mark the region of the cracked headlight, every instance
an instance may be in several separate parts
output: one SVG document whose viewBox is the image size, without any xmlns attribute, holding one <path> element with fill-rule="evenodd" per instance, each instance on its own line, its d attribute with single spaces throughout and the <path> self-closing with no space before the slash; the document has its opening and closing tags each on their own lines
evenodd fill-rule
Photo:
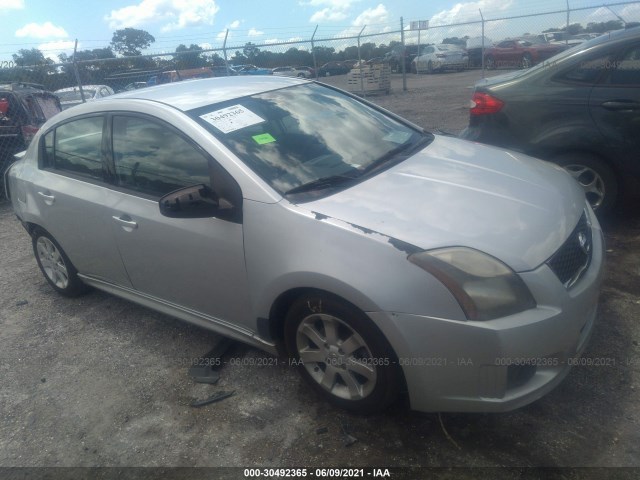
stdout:
<svg viewBox="0 0 640 480">
<path fill-rule="evenodd" d="M 489 320 L 517 313 L 535 307 L 536 303 L 529 290 L 520 277 L 506 265 L 495 258 L 474 249 L 462 247 L 451 247 L 416 253 L 409 256 L 408 260 L 431 274 L 446 286 L 456 299 L 469 320 Z"/>
</svg>

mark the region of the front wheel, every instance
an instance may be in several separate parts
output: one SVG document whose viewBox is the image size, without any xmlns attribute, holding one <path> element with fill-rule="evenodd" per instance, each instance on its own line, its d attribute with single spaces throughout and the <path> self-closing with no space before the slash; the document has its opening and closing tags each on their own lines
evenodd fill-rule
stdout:
<svg viewBox="0 0 640 480">
<path fill-rule="evenodd" d="M 594 211 L 601 217 L 610 212 L 613 208 L 616 202 L 618 194 L 618 182 L 614 171 L 604 162 L 594 155 L 584 152 L 571 152 L 552 159 L 558 164 L 563 167 L 576 179 L 583 189 L 586 197 Z"/>
<path fill-rule="evenodd" d="M 348 410 L 364 413 L 374 413 L 384 409 L 394 402 L 399 393 L 400 373 L 394 354 L 386 339 L 366 315 L 351 305 L 333 296 L 319 292 L 301 297 L 291 305 L 285 320 L 285 341 L 289 354 L 298 365 L 302 376 L 321 395 L 335 405 Z"/>
<path fill-rule="evenodd" d="M 33 232 L 32 239 L 33 250 L 39 267 L 48 283 L 59 293 L 64 296 L 71 297 L 79 296 L 89 290 L 89 287 L 83 283 L 77 275 L 77 271 L 63 250 L 53 237 L 47 232 L 38 228 Z"/>
<path fill-rule="evenodd" d="M 525 53 L 522 58 L 521 61 L 521 66 L 523 69 L 527 69 L 531 67 L 533 64 L 533 60 L 530 54 L 529 53 Z"/>
</svg>

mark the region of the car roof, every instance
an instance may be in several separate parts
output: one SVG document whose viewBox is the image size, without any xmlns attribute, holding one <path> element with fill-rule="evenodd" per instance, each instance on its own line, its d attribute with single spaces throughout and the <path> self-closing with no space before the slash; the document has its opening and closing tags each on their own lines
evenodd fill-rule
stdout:
<svg viewBox="0 0 640 480">
<path fill-rule="evenodd" d="M 186 111 L 215 103 L 274 90 L 290 86 L 307 83 L 310 81 L 285 77 L 273 77 L 269 76 L 255 77 L 249 76 L 245 77 L 223 77 L 183 81 L 155 86 L 148 88 L 119 93 L 100 100 L 101 103 L 110 100 L 125 99 L 137 99 L 155 101 L 171 105 L 181 110 Z"/>
</svg>

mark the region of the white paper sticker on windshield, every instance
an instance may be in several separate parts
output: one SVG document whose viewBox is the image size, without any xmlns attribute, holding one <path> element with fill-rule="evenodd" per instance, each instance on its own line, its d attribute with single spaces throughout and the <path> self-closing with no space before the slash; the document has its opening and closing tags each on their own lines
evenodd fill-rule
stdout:
<svg viewBox="0 0 640 480">
<path fill-rule="evenodd" d="M 253 125 L 266 121 L 240 104 L 205 114 L 199 117 L 209 123 L 225 134 Z"/>
</svg>

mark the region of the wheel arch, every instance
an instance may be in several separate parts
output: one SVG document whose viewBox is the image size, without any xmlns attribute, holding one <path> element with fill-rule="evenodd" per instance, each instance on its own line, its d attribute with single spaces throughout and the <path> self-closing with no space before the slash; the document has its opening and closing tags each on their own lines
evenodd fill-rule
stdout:
<svg viewBox="0 0 640 480">
<path fill-rule="evenodd" d="M 271 338 L 275 342 L 278 353 L 285 357 L 289 355 L 285 343 L 285 321 L 287 313 L 293 304 L 304 295 L 319 294 L 331 297 L 337 301 L 342 302 L 352 308 L 360 311 L 367 317 L 371 326 L 382 339 L 387 343 L 398 371 L 399 379 L 399 385 L 401 396 L 406 397 L 404 400 L 408 403 L 408 388 L 404 370 L 400 365 L 398 360 L 399 356 L 398 353 L 387 336 L 374 320 L 369 317 L 365 310 L 342 296 L 325 289 L 310 287 L 296 287 L 283 292 L 275 299 L 271 306 L 269 314 L 269 327 Z"/>
</svg>

